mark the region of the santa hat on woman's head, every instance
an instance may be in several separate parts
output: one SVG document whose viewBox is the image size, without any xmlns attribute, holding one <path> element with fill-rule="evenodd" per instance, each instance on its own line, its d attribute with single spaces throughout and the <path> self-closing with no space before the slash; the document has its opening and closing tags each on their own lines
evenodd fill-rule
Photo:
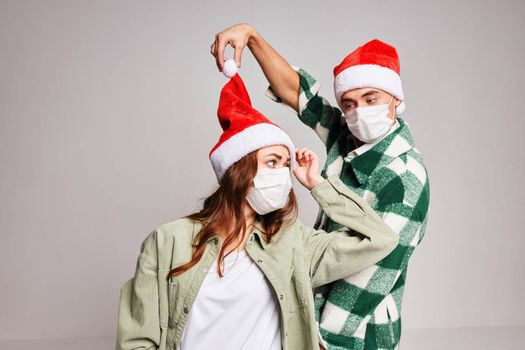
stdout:
<svg viewBox="0 0 525 350">
<path fill-rule="evenodd" d="M 402 114 L 405 109 L 404 97 L 400 75 L 400 65 L 398 55 L 395 48 L 379 40 L 375 39 L 359 47 L 347 56 L 339 65 L 334 68 L 334 89 L 337 102 L 342 110 L 341 98 L 344 93 L 350 90 L 358 88 L 377 88 L 385 91 L 401 101 L 400 105 L 395 108 L 398 115 Z"/>
<path fill-rule="evenodd" d="M 218 180 L 222 177 L 228 168 L 236 162 L 251 152 L 267 146 L 282 144 L 289 149 L 292 169 L 295 163 L 295 149 L 290 138 L 280 127 L 273 123 L 258 111 L 253 108 L 248 93 L 240 76 L 236 73 L 222 89 L 217 113 L 223 132 L 218 142 L 210 152 L 209 157 Z"/>
</svg>

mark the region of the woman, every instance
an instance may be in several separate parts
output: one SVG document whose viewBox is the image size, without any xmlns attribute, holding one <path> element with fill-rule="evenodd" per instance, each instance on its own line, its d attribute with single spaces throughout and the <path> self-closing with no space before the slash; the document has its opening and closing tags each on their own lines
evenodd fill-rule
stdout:
<svg viewBox="0 0 525 350">
<path fill-rule="evenodd" d="M 118 323 L 117 349 L 227 349 L 296 350 L 319 349 L 312 288 L 343 278 L 375 263 L 390 253 L 398 242 L 397 237 L 365 201 L 351 191 L 336 178 L 323 179 L 319 173 L 319 160 L 313 152 L 304 148 L 296 152 L 290 138 L 277 126 L 252 107 L 249 96 L 239 75 L 235 75 L 222 89 L 218 111 L 219 121 L 224 131 L 217 144 L 210 152 L 210 159 L 220 187 L 205 200 L 202 211 L 158 226 L 142 243 L 134 277 L 125 283 L 121 290 Z M 330 233 L 306 227 L 297 218 L 297 204 L 291 181 L 291 169 L 299 182 L 308 189 L 325 212 L 343 228 Z"/>
</svg>

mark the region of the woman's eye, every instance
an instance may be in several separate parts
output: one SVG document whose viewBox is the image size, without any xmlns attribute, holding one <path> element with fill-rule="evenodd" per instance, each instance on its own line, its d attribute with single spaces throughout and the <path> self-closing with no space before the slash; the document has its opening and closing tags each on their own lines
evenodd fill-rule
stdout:
<svg viewBox="0 0 525 350">
<path fill-rule="evenodd" d="M 367 99 L 367 103 L 372 103 L 376 101 L 376 99 L 374 98 L 372 99 Z"/>
<path fill-rule="evenodd" d="M 273 160 L 268 162 L 267 161 L 267 165 L 271 166 L 269 167 L 274 167 L 275 165 L 275 161 Z"/>
</svg>

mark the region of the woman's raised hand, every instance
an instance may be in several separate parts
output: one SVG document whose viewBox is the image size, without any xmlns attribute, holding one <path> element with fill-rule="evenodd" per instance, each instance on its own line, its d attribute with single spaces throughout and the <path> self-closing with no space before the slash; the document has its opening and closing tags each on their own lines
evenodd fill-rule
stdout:
<svg viewBox="0 0 525 350">
<path fill-rule="evenodd" d="M 225 49 L 228 44 L 234 49 L 234 59 L 238 68 L 240 68 L 241 64 L 242 51 L 246 46 L 250 37 L 256 33 L 255 29 L 250 24 L 242 23 L 230 27 L 221 32 L 220 32 L 215 35 L 215 39 L 210 48 L 210 52 L 215 58 L 218 70 L 222 72 L 225 60 L 224 53 Z"/>
<path fill-rule="evenodd" d="M 293 171 L 295 176 L 299 182 L 309 190 L 310 190 L 325 179 L 320 175 L 319 158 L 314 152 L 307 148 L 302 148 L 296 151 L 296 156 L 297 164 Z"/>
</svg>

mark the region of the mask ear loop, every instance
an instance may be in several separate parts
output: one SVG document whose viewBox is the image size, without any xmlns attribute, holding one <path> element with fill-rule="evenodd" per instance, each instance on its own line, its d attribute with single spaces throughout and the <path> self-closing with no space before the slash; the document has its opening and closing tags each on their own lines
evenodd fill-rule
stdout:
<svg viewBox="0 0 525 350">
<path fill-rule="evenodd" d="M 390 104 L 392 101 L 394 97 L 395 96 L 391 95 L 391 98 L 387 104 L 389 107 L 390 105 Z"/>
<path fill-rule="evenodd" d="M 396 108 L 394 105 L 394 121 L 395 119 L 396 118 L 397 118 Z M 391 95 L 391 98 L 387 105 L 390 106 L 390 104 L 392 101 L 394 97 L 395 96 Z"/>
</svg>

